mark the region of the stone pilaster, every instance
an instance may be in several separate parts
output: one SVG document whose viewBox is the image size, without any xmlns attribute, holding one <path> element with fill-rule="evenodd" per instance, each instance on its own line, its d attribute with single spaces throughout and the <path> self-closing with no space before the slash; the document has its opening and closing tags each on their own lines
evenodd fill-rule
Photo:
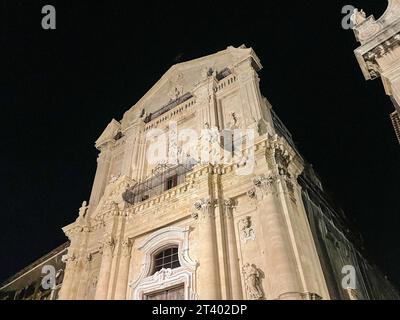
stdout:
<svg viewBox="0 0 400 320">
<path fill-rule="evenodd" d="M 125 239 L 122 243 L 121 254 L 119 265 L 118 276 L 116 285 L 115 300 L 126 300 L 126 295 L 127 291 L 129 274 L 131 255 L 131 251 L 133 242 L 129 239 Z"/>
<path fill-rule="evenodd" d="M 63 256 L 63 262 L 64 260 L 66 266 L 65 269 L 64 277 L 62 285 L 60 291 L 58 300 L 70 300 L 71 298 L 71 288 L 73 284 L 76 268 L 77 263 L 77 259 L 75 255 L 72 253 L 68 253 L 67 255 Z"/>
<path fill-rule="evenodd" d="M 215 229 L 215 201 L 210 198 L 206 198 L 200 200 L 195 203 L 195 208 L 198 212 L 199 244 L 200 242 L 199 255 L 199 260 L 198 277 L 199 275 L 198 290 L 199 296 L 201 300 L 217 300 L 221 297 L 218 263 L 217 247 Z"/>
<path fill-rule="evenodd" d="M 243 298 L 242 291 L 240 272 L 239 261 L 237 247 L 237 242 L 235 232 L 235 227 L 233 214 L 234 204 L 234 200 L 229 199 L 224 201 L 225 218 L 226 226 L 226 238 L 228 254 L 229 275 L 231 294 L 230 298 L 233 300 L 240 300 Z"/>
<path fill-rule="evenodd" d="M 87 256 L 82 257 L 81 262 L 80 262 L 82 267 L 80 277 L 79 275 L 79 280 L 75 299 L 78 300 L 85 300 L 89 281 L 90 270 L 90 266 L 92 259 L 92 255 L 90 254 L 85 255 Z"/>
<path fill-rule="evenodd" d="M 272 174 L 258 176 L 253 180 L 254 188 L 249 192 L 249 196 L 257 201 L 257 211 L 262 227 L 267 247 L 267 252 L 266 265 L 270 274 L 270 282 L 273 298 L 279 300 L 282 296 L 286 299 L 301 299 L 301 294 L 303 291 L 299 278 L 296 261 L 290 239 L 289 232 L 282 209 L 277 196 L 276 185 L 276 176 Z"/>
<path fill-rule="evenodd" d="M 102 255 L 102 259 L 97 286 L 95 296 L 95 300 L 105 300 L 107 299 L 109 280 L 110 282 L 110 277 L 112 261 L 115 244 L 114 240 L 111 236 L 107 236 L 102 246 L 101 251 Z"/>
</svg>

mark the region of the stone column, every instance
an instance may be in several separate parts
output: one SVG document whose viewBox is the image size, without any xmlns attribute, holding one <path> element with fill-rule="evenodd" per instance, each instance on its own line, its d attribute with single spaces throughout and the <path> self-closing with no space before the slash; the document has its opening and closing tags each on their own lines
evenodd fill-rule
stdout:
<svg viewBox="0 0 400 320">
<path fill-rule="evenodd" d="M 230 283 L 231 291 L 231 300 L 242 300 L 242 290 L 240 272 L 238 253 L 237 248 L 237 244 L 235 232 L 235 227 L 233 213 L 234 204 L 234 200 L 230 199 L 224 201 L 225 216 L 226 226 L 226 238 L 228 254 L 229 274 Z"/>
<path fill-rule="evenodd" d="M 102 248 L 102 259 L 97 286 L 95 296 L 95 300 L 106 300 L 108 292 L 108 287 L 110 279 L 111 267 L 113 254 L 115 243 L 113 238 L 110 235 L 105 241 Z"/>
<path fill-rule="evenodd" d="M 85 300 L 87 292 L 87 289 L 89 281 L 91 263 L 92 259 L 92 255 L 91 254 L 87 254 L 82 260 L 82 274 L 80 278 L 76 295 L 76 300 Z"/>
<path fill-rule="evenodd" d="M 221 296 L 218 265 L 218 261 L 215 225 L 215 201 L 210 198 L 206 198 L 198 201 L 195 203 L 195 207 L 198 211 L 199 243 L 199 263 L 198 274 L 199 278 L 198 285 L 199 298 L 202 300 L 219 300 Z"/>
<path fill-rule="evenodd" d="M 257 210 L 262 226 L 267 248 L 267 257 L 266 264 L 270 273 L 270 281 L 272 292 L 270 293 L 274 299 L 301 299 L 301 294 L 303 291 L 299 277 L 296 261 L 289 235 L 289 231 L 277 196 L 276 187 L 276 176 L 269 174 L 256 177 L 254 181 L 255 188 L 249 192 L 249 196 L 257 201 Z"/>
<path fill-rule="evenodd" d="M 130 268 L 131 252 L 133 242 L 129 239 L 125 239 L 122 244 L 122 250 L 119 265 L 118 275 L 116 287 L 115 300 L 126 300 L 126 296 L 128 284 L 129 272 Z"/>
<path fill-rule="evenodd" d="M 65 270 L 64 271 L 64 277 L 62 285 L 59 294 L 59 300 L 70 300 L 71 292 L 71 288 L 73 283 L 75 272 L 76 263 L 76 259 L 75 255 L 72 253 L 64 256 L 63 257 L 63 261 L 65 262 L 66 266 Z"/>
</svg>

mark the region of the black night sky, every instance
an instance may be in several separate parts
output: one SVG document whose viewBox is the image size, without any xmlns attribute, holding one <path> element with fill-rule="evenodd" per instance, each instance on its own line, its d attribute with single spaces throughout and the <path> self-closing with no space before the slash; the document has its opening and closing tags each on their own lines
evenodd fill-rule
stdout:
<svg viewBox="0 0 400 320">
<path fill-rule="evenodd" d="M 174 64 L 225 49 L 228 45 L 253 47 L 265 67 L 260 74 L 262 91 L 294 136 L 299 148 L 308 161 L 313 163 L 322 178 L 326 189 L 364 237 L 367 256 L 394 282 L 400 283 L 400 248 L 399 244 L 400 214 L 399 188 L 400 174 L 400 150 L 389 117 L 393 107 L 379 80 L 365 82 L 353 53 L 357 45 L 352 31 L 341 29 L 342 8 L 348 1 L 272 1 L 255 2 L 249 1 L 223 3 L 187 1 L 179 4 L 174 1 L 153 2 L 91 1 L 40 1 L 0 0 L 0 105 L 1 109 L 0 206 L 0 279 L 3 280 L 66 241 L 61 228 L 75 220 L 82 201 L 89 198 L 96 167 L 97 152 L 94 142 L 112 118 L 121 119 L 123 114 Z M 46 31 L 41 28 L 41 7 L 47 4 L 55 5 L 57 12 L 57 31 Z M 387 1 L 352 0 L 353 4 L 378 17 L 386 10 Z"/>
</svg>

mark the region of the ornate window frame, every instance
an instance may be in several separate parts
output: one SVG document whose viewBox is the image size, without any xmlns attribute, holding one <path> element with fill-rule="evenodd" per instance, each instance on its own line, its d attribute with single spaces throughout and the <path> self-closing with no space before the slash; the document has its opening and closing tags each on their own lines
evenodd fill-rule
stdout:
<svg viewBox="0 0 400 320">
<path fill-rule="evenodd" d="M 131 295 L 131 299 L 136 300 L 143 300 L 146 295 L 152 293 L 168 289 L 178 285 L 184 285 L 184 294 L 185 300 L 196 300 L 198 297 L 196 293 L 196 270 L 198 266 L 198 262 L 191 259 L 189 255 L 189 237 L 190 227 L 168 227 L 157 231 L 151 234 L 148 238 L 143 241 L 138 248 L 144 254 L 140 274 L 137 279 L 129 284 Z M 174 269 L 163 269 L 151 275 L 154 265 L 154 256 L 162 250 L 173 245 L 178 246 L 178 254 L 181 267 Z"/>
</svg>

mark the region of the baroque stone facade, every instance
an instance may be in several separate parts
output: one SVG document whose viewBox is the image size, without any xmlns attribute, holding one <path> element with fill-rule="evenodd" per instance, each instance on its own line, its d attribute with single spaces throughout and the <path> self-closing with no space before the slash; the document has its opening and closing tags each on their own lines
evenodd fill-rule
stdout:
<svg viewBox="0 0 400 320">
<path fill-rule="evenodd" d="M 355 276 L 363 286 L 342 286 L 342 268 L 349 264 L 359 266 L 362 256 L 341 229 L 341 220 L 324 196 L 322 184 L 295 147 L 290 133 L 276 115 L 267 99 L 260 92 L 258 72 L 263 67 L 253 49 L 242 46 L 238 48 L 231 47 L 212 55 L 173 66 L 136 105 L 126 112 L 121 121 L 112 120 L 96 142 L 99 153 L 97 170 L 89 203 L 84 202 L 77 213 L 77 220 L 62 229 L 70 241 L 68 253 L 64 255 L 65 275 L 58 299 L 71 300 L 193 299 L 228 300 L 306 300 L 398 297 L 396 291 L 380 296 L 375 294 L 370 277 L 384 278 L 365 261 L 368 274 L 358 267 Z M 389 292 L 390 283 L 381 280 L 382 291 Z M 237 131 L 245 133 L 238 138 Z M 168 159 L 159 156 L 164 152 Z"/>
<path fill-rule="evenodd" d="M 373 15 L 367 17 L 363 11 L 356 10 L 353 17 L 356 39 L 360 42 L 361 46 L 355 50 L 356 57 L 366 80 L 372 80 L 380 77 L 383 83 L 386 94 L 392 98 L 396 111 L 391 116 L 397 137 L 400 144 L 400 138 L 398 122 L 395 121 L 400 113 L 400 15 L 400 0 L 388 0 L 388 7 L 384 14 L 377 20 Z"/>
</svg>

